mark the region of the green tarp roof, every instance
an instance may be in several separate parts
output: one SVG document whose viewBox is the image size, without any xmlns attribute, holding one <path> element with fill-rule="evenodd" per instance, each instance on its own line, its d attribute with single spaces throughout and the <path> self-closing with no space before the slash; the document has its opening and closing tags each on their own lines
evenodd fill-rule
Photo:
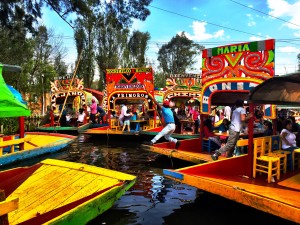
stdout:
<svg viewBox="0 0 300 225">
<path fill-rule="evenodd" d="M 30 116 L 30 111 L 26 105 L 20 102 L 17 98 L 10 90 L 7 86 L 4 80 L 2 74 L 3 66 L 4 65 L 0 64 L 0 118 L 3 117 L 15 117 L 26 116 Z"/>
</svg>

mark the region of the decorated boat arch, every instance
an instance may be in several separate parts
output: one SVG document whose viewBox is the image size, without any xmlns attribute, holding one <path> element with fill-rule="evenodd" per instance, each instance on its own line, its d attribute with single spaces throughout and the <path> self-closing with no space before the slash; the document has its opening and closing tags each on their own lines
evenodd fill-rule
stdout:
<svg viewBox="0 0 300 225">
<path fill-rule="evenodd" d="M 174 102 L 177 109 L 184 108 L 185 111 L 186 106 L 190 107 L 195 106 L 199 107 L 199 103 L 201 94 L 201 74 L 185 73 L 181 74 L 171 74 L 166 76 L 166 86 L 161 90 L 157 90 L 155 93 L 157 99 L 161 96 L 161 103 L 165 100 L 171 100 Z M 194 128 L 194 121 L 190 118 L 185 115 L 177 115 L 178 119 L 175 132 L 171 135 L 176 138 L 183 139 L 195 138 L 199 136 L 198 132 Z M 154 136 L 162 130 L 164 126 L 160 126 L 150 129 L 141 131 L 140 134 L 148 136 Z"/>
<path fill-rule="evenodd" d="M 169 100 L 178 100 L 180 103 L 180 98 L 186 101 L 189 99 L 193 98 L 200 99 L 201 81 L 201 75 L 199 74 L 185 73 L 183 74 L 171 74 L 167 77 L 166 82 L 166 90 L 164 93 L 164 100 L 168 99 Z"/>
<path fill-rule="evenodd" d="M 106 97 L 104 98 L 103 105 L 108 110 L 115 110 L 117 105 L 124 102 L 135 103 L 135 102 L 146 101 L 150 109 L 154 109 L 148 93 L 154 96 L 154 89 L 153 72 L 152 68 L 123 68 L 121 69 L 106 69 Z"/>
<path fill-rule="evenodd" d="M 53 82 L 50 82 L 51 86 L 51 93 L 50 95 L 51 107 L 49 123 L 44 124 L 36 129 L 41 131 L 70 132 L 79 131 L 87 129 L 89 126 L 87 107 L 92 104 L 92 98 L 99 102 L 101 101 L 103 96 L 102 92 L 97 91 L 92 89 L 88 89 L 84 88 L 83 79 L 81 78 L 73 78 L 67 74 L 67 76 L 59 77 L 55 78 Z M 83 122 L 76 125 L 77 116 L 79 109 L 84 109 L 86 117 Z M 65 123 L 62 118 L 66 115 L 62 115 L 64 110 L 70 112 L 72 118 L 69 123 Z"/>
<path fill-rule="evenodd" d="M 107 134 L 109 133 L 113 135 L 129 135 L 133 134 L 136 135 L 143 127 L 156 126 L 157 114 L 153 103 L 150 96 L 154 97 L 154 91 L 153 68 L 121 68 L 119 69 L 107 69 L 106 72 L 106 90 L 105 88 L 102 104 L 103 108 L 108 112 L 109 127 L 103 127 L 90 129 L 84 132 L 88 134 Z M 122 105 L 126 105 L 130 107 L 133 113 L 137 112 L 139 118 L 132 119 L 132 123 L 138 125 L 131 131 L 135 132 L 123 132 L 118 119 L 118 115 L 120 114 Z"/>
<path fill-rule="evenodd" d="M 171 154 L 174 157 L 197 163 L 205 161 L 211 161 L 211 149 L 208 150 L 203 141 L 203 128 L 204 120 L 212 113 L 212 106 L 234 106 L 237 99 L 247 100 L 250 92 L 254 87 L 267 80 L 274 77 L 274 72 L 275 40 L 271 39 L 269 40 L 234 44 L 230 45 L 217 47 L 203 50 L 202 55 L 202 69 L 200 99 L 200 135 L 196 138 L 182 141 L 179 151 L 174 152 L 173 146 L 168 143 L 162 143 L 149 147 L 150 151 L 167 155 Z M 275 118 L 275 106 L 270 105 L 261 105 L 264 110 L 265 116 L 271 119 Z"/>
<path fill-rule="evenodd" d="M 274 38 L 269 40 L 235 44 L 208 49 L 204 49 L 202 53 L 202 69 L 201 112 L 203 114 L 211 114 L 211 105 L 233 105 L 238 98 L 247 100 L 250 90 L 267 79 L 274 77 L 275 42 Z M 274 112 L 268 104 L 265 109 L 266 116 L 273 117 Z"/>
</svg>

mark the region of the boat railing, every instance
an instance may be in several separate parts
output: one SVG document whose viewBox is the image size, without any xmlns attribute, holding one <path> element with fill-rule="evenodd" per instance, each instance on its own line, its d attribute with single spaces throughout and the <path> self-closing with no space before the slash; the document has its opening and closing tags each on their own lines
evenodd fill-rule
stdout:
<svg viewBox="0 0 300 225">
<path fill-rule="evenodd" d="M 19 145 L 19 150 L 23 149 L 22 148 L 21 145 L 24 145 L 25 142 L 30 142 L 31 140 L 31 138 L 29 137 L 19 138 L 15 139 L 15 136 L 4 136 L 0 137 L 0 156 L 3 155 L 3 149 L 7 147 L 10 147 L 10 149 L 8 153 L 14 153 L 15 151 L 15 145 Z"/>
</svg>

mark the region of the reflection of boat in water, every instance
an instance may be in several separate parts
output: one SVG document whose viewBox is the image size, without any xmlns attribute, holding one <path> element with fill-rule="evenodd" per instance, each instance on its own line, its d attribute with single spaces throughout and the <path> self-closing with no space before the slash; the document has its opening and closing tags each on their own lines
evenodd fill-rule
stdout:
<svg viewBox="0 0 300 225">
<path fill-rule="evenodd" d="M 87 106 L 91 104 L 93 98 L 100 102 L 102 101 L 103 93 L 99 91 L 91 89 L 87 89 L 83 87 L 83 80 L 78 78 L 71 79 L 70 77 L 64 77 L 62 78 L 58 78 L 51 83 L 51 110 L 49 113 L 49 122 L 37 128 L 37 130 L 41 131 L 54 132 L 74 132 L 86 130 L 90 127 L 89 119 L 87 110 Z M 78 118 L 78 113 L 80 108 L 84 109 L 86 115 L 83 121 L 79 123 L 76 122 Z M 71 117 L 69 121 L 66 121 L 66 113 Z"/>
<path fill-rule="evenodd" d="M 266 149 L 269 137 L 253 138 L 253 118 L 249 122 L 249 128 L 248 139 L 240 140 L 238 143 L 246 142 L 247 154 L 213 162 L 174 170 L 165 170 L 164 174 L 173 179 L 198 188 L 221 196 L 237 202 L 300 224 L 300 167 L 291 168 L 291 170 L 284 171 L 288 162 L 280 159 L 282 155 L 287 154 L 282 150 L 277 151 L 267 154 L 257 151 L 261 148 Z M 259 82 L 251 91 L 249 99 L 245 98 L 249 101 L 250 112 L 254 112 L 255 104 L 265 104 L 265 110 L 271 107 L 266 104 L 277 104 L 300 105 L 299 95 L 300 73 L 279 77 L 273 77 L 274 67 L 270 65 L 273 61 L 274 57 L 274 40 L 269 40 L 258 43 L 245 43 L 242 45 L 258 50 L 263 57 L 260 60 L 266 63 L 261 65 L 265 72 L 270 70 L 270 77 L 263 82 Z M 300 156 L 300 150 L 298 149 L 287 155 L 288 161 L 291 165 L 299 164 Z M 206 96 L 213 102 L 221 99 L 221 95 L 216 94 L 213 96 Z M 268 144 L 271 147 L 276 145 L 275 135 Z M 248 85 L 244 78 L 243 81 L 239 81 L 242 86 Z M 247 75 L 254 76 L 259 74 L 249 71 Z M 251 54 L 255 54 L 250 51 L 247 57 L 251 58 Z M 260 49 L 252 48 L 260 45 Z"/>
<path fill-rule="evenodd" d="M 5 83 L 2 76 L 2 65 L 0 65 L 0 87 L 1 91 L 0 100 L 0 118 L 7 117 L 19 117 L 19 134 L 13 135 L 0 135 L 0 165 L 4 165 L 34 157 L 44 154 L 60 150 L 66 146 L 76 138 L 75 136 L 55 134 L 32 132 L 24 133 L 24 116 L 30 116 L 30 111 L 27 106 L 21 102 L 8 88 Z M 18 96 L 21 95 L 17 92 Z"/>
<path fill-rule="evenodd" d="M 195 138 L 199 137 L 198 128 L 200 127 L 194 128 L 195 121 L 190 117 L 186 113 L 185 108 L 197 107 L 199 108 L 200 104 L 199 100 L 201 95 L 201 74 L 191 74 L 187 73 L 185 74 L 172 74 L 167 78 L 166 82 L 167 86 L 162 90 L 156 90 L 156 100 L 162 98 L 161 103 L 165 100 L 170 100 L 174 101 L 176 108 L 176 114 L 178 119 L 175 120 L 176 126 L 176 130 L 171 136 L 178 139 L 186 139 Z M 140 134 L 143 135 L 154 136 L 160 132 L 163 128 L 162 124 L 161 126 L 156 127 L 141 131 Z M 180 114 L 180 110 L 182 111 Z"/>
<path fill-rule="evenodd" d="M 156 127 L 159 121 L 157 118 L 157 114 L 154 109 L 154 105 L 148 95 L 149 94 L 154 95 L 153 73 L 152 68 L 124 68 L 120 69 L 106 69 L 106 89 L 104 93 L 104 97 L 102 107 L 108 112 L 107 114 L 109 126 L 89 129 L 83 132 L 84 134 L 99 135 L 128 136 L 139 136 L 139 132 L 142 130 Z M 123 126 L 120 125 L 119 116 L 123 104 L 130 108 L 133 115 L 130 120 L 130 132 L 126 131 L 122 131 Z"/>
<path fill-rule="evenodd" d="M 1 185 L 0 183 L 1 194 L 7 196 L 6 200 L 1 202 L 0 209 L 2 214 L 8 214 L 8 218 L 9 224 L 85 224 L 110 208 L 118 198 L 122 196 L 135 182 L 136 177 L 128 174 L 89 165 L 78 163 L 47 159 L 36 165 L 29 167 L 21 167 L 0 172 Z"/>
</svg>

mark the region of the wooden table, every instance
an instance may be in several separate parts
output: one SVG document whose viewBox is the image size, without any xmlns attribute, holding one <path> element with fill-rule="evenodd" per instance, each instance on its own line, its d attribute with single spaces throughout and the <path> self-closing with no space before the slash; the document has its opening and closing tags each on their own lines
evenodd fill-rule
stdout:
<svg viewBox="0 0 300 225">
<path fill-rule="evenodd" d="M 135 131 L 139 131 L 140 129 L 140 123 L 147 122 L 147 120 L 131 120 L 130 123 L 136 124 L 136 126 Z"/>
</svg>

